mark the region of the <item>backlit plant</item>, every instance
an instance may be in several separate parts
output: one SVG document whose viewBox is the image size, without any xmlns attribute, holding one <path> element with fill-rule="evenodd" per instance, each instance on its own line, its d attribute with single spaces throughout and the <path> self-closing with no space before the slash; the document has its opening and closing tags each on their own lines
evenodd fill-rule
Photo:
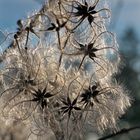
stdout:
<svg viewBox="0 0 140 140">
<path fill-rule="evenodd" d="M 103 3 L 99 0 L 90 1 L 82 0 L 48 0 L 38 12 L 31 15 L 25 20 L 19 20 L 17 23 L 18 27 L 17 31 L 13 36 L 13 40 L 8 49 L 3 52 L 2 57 L 0 74 L 1 82 L 1 92 L 0 96 L 1 104 L 1 115 L 5 121 L 16 121 L 19 123 L 24 122 L 28 130 L 27 139 L 39 139 L 76 140 L 80 140 L 85 139 L 85 135 L 90 131 L 97 132 L 103 132 L 108 129 L 113 129 L 114 132 L 117 128 L 117 122 L 120 116 L 124 114 L 126 110 L 130 105 L 130 98 L 126 89 L 114 79 L 112 78 L 114 74 L 118 72 L 121 56 L 119 55 L 118 46 L 116 42 L 115 35 L 105 28 L 105 23 L 110 17 L 110 10 L 107 8 L 100 8 Z"/>
</svg>

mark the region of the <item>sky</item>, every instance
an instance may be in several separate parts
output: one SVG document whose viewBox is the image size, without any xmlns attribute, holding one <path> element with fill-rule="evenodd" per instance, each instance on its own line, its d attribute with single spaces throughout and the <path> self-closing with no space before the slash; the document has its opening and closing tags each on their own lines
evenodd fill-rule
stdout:
<svg viewBox="0 0 140 140">
<path fill-rule="evenodd" d="M 111 4 L 111 8 L 113 12 L 112 18 L 112 22 L 115 22 L 116 24 L 115 28 L 116 32 L 123 33 L 123 32 L 126 27 L 133 27 L 138 33 L 140 36 L 140 27 L 139 29 L 140 21 L 140 0 L 107 0 L 110 1 L 112 5 Z"/>
<path fill-rule="evenodd" d="M 36 2 L 32 0 L 0 0 L 0 29 L 12 30 L 15 29 L 16 25 L 16 22 L 17 20 L 22 18 L 22 19 L 26 18 L 28 14 L 33 12 L 34 10 L 39 9 L 40 5 Z"/>
<path fill-rule="evenodd" d="M 140 21 L 140 0 L 107 0 L 107 1 L 109 4 L 112 11 L 111 25 L 110 29 L 111 29 L 118 34 L 122 34 L 124 31 L 126 27 L 134 27 L 135 29 L 138 33 L 140 36 L 140 27 L 139 29 Z M 44 1 L 42 0 L 0 0 L 0 30 L 5 31 L 3 30 L 14 31 L 16 30 L 16 22 L 18 19 L 22 19 L 26 18 L 28 14 L 34 12 L 32 11 L 37 10 L 41 7 L 41 3 Z"/>
</svg>

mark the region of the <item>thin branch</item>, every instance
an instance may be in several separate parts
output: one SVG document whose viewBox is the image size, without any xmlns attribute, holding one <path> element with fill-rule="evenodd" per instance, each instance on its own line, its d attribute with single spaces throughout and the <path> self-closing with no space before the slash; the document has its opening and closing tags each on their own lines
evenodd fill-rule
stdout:
<svg viewBox="0 0 140 140">
<path fill-rule="evenodd" d="M 128 133 L 131 131 L 138 129 L 140 129 L 140 126 L 135 126 L 137 127 L 128 128 L 124 128 L 117 132 L 104 137 L 97 139 L 100 140 L 104 140 L 115 137 L 116 136 Z"/>
</svg>

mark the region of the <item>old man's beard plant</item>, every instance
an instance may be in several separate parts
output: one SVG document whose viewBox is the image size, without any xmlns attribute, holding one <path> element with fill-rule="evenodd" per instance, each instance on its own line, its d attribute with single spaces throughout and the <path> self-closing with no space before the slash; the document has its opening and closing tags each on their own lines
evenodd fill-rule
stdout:
<svg viewBox="0 0 140 140">
<path fill-rule="evenodd" d="M 85 134 L 89 131 L 94 131 L 103 132 L 108 129 L 117 130 L 116 123 L 120 116 L 124 114 L 126 110 L 130 105 L 130 98 L 127 94 L 127 90 L 125 89 L 112 78 L 115 73 L 119 71 L 120 56 L 114 34 L 106 30 L 105 23 L 110 17 L 110 10 L 101 6 L 102 3 L 98 0 L 93 1 L 79 0 L 48 0 L 39 12 L 33 14 L 25 20 L 19 20 L 17 23 L 18 27 L 16 32 L 13 37 L 13 40 L 8 49 L 3 52 L 1 64 L 1 99 L 1 115 L 5 121 L 16 121 L 19 123 L 24 122 L 26 127 L 31 131 L 26 135 L 30 139 L 35 139 L 35 137 L 42 139 L 72 140 L 85 139 Z"/>
</svg>

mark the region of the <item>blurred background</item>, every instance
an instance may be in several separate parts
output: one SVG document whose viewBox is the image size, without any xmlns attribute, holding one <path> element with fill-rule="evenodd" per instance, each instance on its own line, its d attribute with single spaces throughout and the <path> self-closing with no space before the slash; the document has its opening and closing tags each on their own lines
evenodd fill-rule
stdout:
<svg viewBox="0 0 140 140">
<path fill-rule="evenodd" d="M 107 0 L 107 2 L 112 12 L 112 17 L 108 26 L 108 29 L 116 34 L 117 40 L 120 47 L 120 51 L 123 56 L 123 60 L 124 64 L 120 72 L 116 77 L 116 78 L 124 84 L 130 92 L 130 94 L 133 98 L 133 104 L 131 108 L 127 111 L 125 115 L 120 118 L 119 127 L 122 128 L 127 128 L 135 126 L 140 126 L 140 27 L 139 29 L 140 23 L 140 0 Z M 33 12 L 36 10 L 40 9 L 41 5 L 42 5 L 44 0 L 0 0 L 0 30 L 3 31 L 7 31 L 12 32 L 16 31 L 16 27 L 17 27 L 16 23 L 18 19 L 22 19 L 26 18 L 28 14 Z M 114 137 L 112 140 L 140 140 L 140 129 L 135 130 L 129 133 Z M 96 139 L 93 135 L 89 137 L 89 140 L 96 140 Z M 2 37 L 3 36 L 0 36 L 0 41 Z"/>
</svg>

